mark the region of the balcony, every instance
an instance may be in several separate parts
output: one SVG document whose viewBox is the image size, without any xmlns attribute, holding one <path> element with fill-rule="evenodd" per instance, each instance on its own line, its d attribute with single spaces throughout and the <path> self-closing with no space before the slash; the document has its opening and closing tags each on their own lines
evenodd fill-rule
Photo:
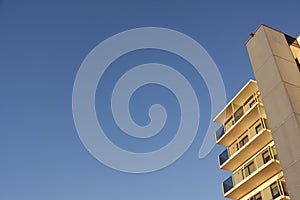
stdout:
<svg viewBox="0 0 300 200">
<path fill-rule="evenodd" d="M 274 146 L 272 147 L 268 147 L 259 152 L 257 155 L 245 164 L 230 177 L 223 182 L 223 187 L 224 197 L 227 198 L 239 199 L 266 181 L 281 171 L 281 168 L 277 156 L 276 150 Z"/>
<path fill-rule="evenodd" d="M 216 133 L 216 139 L 218 144 L 225 146 L 229 146 L 246 130 L 255 122 L 261 117 L 265 117 L 265 113 L 263 107 L 259 102 L 256 102 L 251 106 L 252 107 L 245 112 L 238 111 L 241 113 L 243 113 L 243 115 L 239 114 L 240 115 L 236 115 L 237 121 L 233 120 L 232 122 L 226 122 L 229 123 L 233 123 L 232 127 L 227 125 L 227 124 L 224 125 L 224 129 L 222 126 Z"/>
<path fill-rule="evenodd" d="M 230 171 L 234 171 L 245 162 L 254 154 L 260 150 L 272 141 L 272 136 L 270 131 L 267 126 L 267 121 L 263 118 L 258 120 L 248 129 L 235 141 L 224 151 L 219 155 L 219 160 L 220 168 L 226 170 Z"/>
<path fill-rule="evenodd" d="M 271 197 L 276 200 L 288 200 L 290 199 L 289 194 L 286 187 L 285 181 L 281 180 L 278 180 L 272 184 L 267 188 L 262 191 L 262 195 L 267 198 L 270 197 Z"/>
<path fill-rule="evenodd" d="M 245 105 L 248 103 L 249 106 L 251 104 L 253 99 L 250 98 L 254 97 L 255 99 L 258 94 L 259 96 L 258 87 L 256 81 L 250 80 L 232 99 L 218 115 L 214 118 L 214 122 L 221 124 L 225 124 L 223 123 L 228 120 L 231 115 L 241 106 L 239 105 Z M 250 99 L 252 101 L 246 101 Z M 245 112 L 247 111 L 245 110 L 244 110 Z"/>
<path fill-rule="evenodd" d="M 254 199 L 268 200 L 272 199 L 279 200 L 290 200 L 290 199 L 286 186 L 285 182 L 283 179 L 279 179 L 265 188 L 261 191 L 257 193 L 249 199 L 246 200 L 256 200 Z"/>
</svg>

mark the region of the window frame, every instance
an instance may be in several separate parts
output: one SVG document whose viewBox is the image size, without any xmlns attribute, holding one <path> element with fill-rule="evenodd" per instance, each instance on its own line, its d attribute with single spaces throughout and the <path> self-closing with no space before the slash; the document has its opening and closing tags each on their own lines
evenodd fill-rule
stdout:
<svg viewBox="0 0 300 200">
<path fill-rule="evenodd" d="M 249 200 L 262 200 L 262 197 L 261 192 L 258 192 L 258 193 L 251 197 Z"/>
<path fill-rule="evenodd" d="M 255 105 L 256 101 L 254 100 L 249 103 L 249 107 L 251 108 Z"/>
<path fill-rule="evenodd" d="M 246 135 L 240 140 L 239 139 L 238 145 L 238 149 L 242 148 L 243 146 L 249 142 L 249 137 L 250 136 Z"/>
<path fill-rule="evenodd" d="M 271 159 L 271 154 L 268 149 L 267 151 L 266 149 L 266 151 L 262 153 L 262 157 L 265 165 L 268 161 L 272 160 Z M 269 155 L 265 157 L 266 154 L 267 154 Z"/>
<path fill-rule="evenodd" d="M 250 162 L 246 167 L 245 165 L 244 170 L 245 178 L 249 176 L 255 171 L 256 171 L 255 166 L 255 164 L 253 160 L 252 162 Z M 252 167 L 252 165 L 254 170 L 252 171 L 251 172 Z"/>
<path fill-rule="evenodd" d="M 259 123 L 255 128 L 256 134 L 260 133 L 263 129 L 263 127 L 262 123 Z"/>
<path fill-rule="evenodd" d="M 274 183 L 270 185 L 271 195 L 272 193 L 272 198 L 275 199 L 278 197 L 280 197 L 281 193 L 280 195 L 280 189 L 278 184 L 276 183 L 278 182 L 274 182 Z M 274 193 L 274 189 L 277 188 L 275 191 L 276 193 Z M 277 192 L 276 191 L 277 189 Z"/>
</svg>

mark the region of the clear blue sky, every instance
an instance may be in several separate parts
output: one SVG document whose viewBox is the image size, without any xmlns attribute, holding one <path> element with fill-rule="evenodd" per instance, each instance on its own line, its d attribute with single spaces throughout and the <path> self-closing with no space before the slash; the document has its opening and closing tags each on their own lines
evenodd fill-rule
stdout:
<svg viewBox="0 0 300 200">
<path fill-rule="evenodd" d="M 250 33 L 256 29 L 259 24 L 264 23 L 296 37 L 300 32 L 299 10 L 300 6 L 299 1 L 198 1 L 157 1 L 135 0 L 130 1 L 62 0 L 43 1 L 37 0 L 0 0 L 0 89 L 1 95 L 0 124 L 0 199 L 11 200 L 23 199 L 38 200 L 82 200 L 116 199 L 141 200 L 163 200 L 167 199 L 178 200 L 187 199 L 192 200 L 201 199 L 222 200 L 221 182 L 230 175 L 219 170 L 217 156 L 223 148 L 215 146 L 212 152 L 203 160 L 198 160 L 198 151 L 209 122 L 209 99 L 203 79 L 196 80 L 200 101 L 201 115 L 200 130 L 194 142 L 187 152 L 172 165 L 159 171 L 146 174 L 129 174 L 116 171 L 105 166 L 92 157 L 82 144 L 76 131 L 72 116 L 72 89 L 76 74 L 84 58 L 98 43 L 115 34 L 128 29 L 149 26 L 170 28 L 184 33 L 202 44 L 215 61 L 223 77 L 229 100 L 250 79 L 254 78 L 245 45 Z M 168 54 L 158 52 L 144 51 L 120 59 L 113 67 L 151 61 L 158 61 L 179 67 L 186 64 Z M 117 144 L 131 151 L 146 151 L 158 148 L 169 140 L 163 137 L 147 143 L 139 143 L 111 132 L 109 137 Z M 173 95 L 159 87 L 147 88 L 161 94 L 162 100 L 152 100 L 166 103 L 174 121 L 167 124 L 166 130 L 172 132 L 178 119 L 178 109 L 171 107 L 177 105 Z M 140 92 L 135 96 L 137 107 L 132 108 L 134 114 L 140 115 L 143 104 L 152 103 Z M 138 123 L 145 123 L 148 119 L 136 117 Z M 99 100 L 96 106 L 100 111 L 103 106 Z M 193 72 L 183 70 L 187 75 Z M 107 122 L 105 126 L 109 126 L 111 122 Z M 100 99 L 101 94 L 96 95 Z"/>
</svg>

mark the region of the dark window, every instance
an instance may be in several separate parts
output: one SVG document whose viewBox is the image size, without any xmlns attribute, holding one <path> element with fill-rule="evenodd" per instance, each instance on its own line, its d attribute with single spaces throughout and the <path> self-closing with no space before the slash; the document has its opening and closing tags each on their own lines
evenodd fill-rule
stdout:
<svg viewBox="0 0 300 200">
<path fill-rule="evenodd" d="M 276 182 L 274 183 L 270 186 L 270 187 L 273 199 L 275 199 L 280 196 L 280 194 L 278 186 Z"/>
<path fill-rule="evenodd" d="M 262 200 L 262 197 L 260 193 L 257 194 L 250 198 L 250 200 Z"/>
<path fill-rule="evenodd" d="M 255 167 L 254 162 L 251 162 L 250 164 L 246 166 L 244 170 L 245 172 L 245 177 L 247 177 L 252 174 L 255 170 Z"/>
<path fill-rule="evenodd" d="M 270 154 L 269 151 L 267 151 L 262 154 L 262 155 L 264 163 L 264 164 L 268 162 L 270 160 L 271 160 Z"/>
<path fill-rule="evenodd" d="M 239 146 L 238 144 L 239 148 L 240 148 L 246 144 L 249 140 L 248 135 L 246 135 L 243 139 L 239 141 Z"/>
<path fill-rule="evenodd" d="M 263 128 L 261 123 L 255 127 L 256 133 L 259 133 Z"/>
</svg>

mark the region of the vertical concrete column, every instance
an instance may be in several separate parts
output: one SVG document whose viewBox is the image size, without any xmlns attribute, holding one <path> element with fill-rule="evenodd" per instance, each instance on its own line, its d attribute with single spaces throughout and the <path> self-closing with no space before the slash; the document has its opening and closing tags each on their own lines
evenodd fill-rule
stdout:
<svg viewBox="0 0 300 200">
<path fill-rule="evenodd" d="M 278 31 L 264 25 L 261 25 L 248 41 L 246 45 L 254 72 L 261 94 L 262 99 L 266 112 L 269 124 L 277 150 L 286 181 L 288 191 L 292 200 L 296 200 L 300 198 L 300 112 L 300 73 L 284 33 Z"/>
</svg>

